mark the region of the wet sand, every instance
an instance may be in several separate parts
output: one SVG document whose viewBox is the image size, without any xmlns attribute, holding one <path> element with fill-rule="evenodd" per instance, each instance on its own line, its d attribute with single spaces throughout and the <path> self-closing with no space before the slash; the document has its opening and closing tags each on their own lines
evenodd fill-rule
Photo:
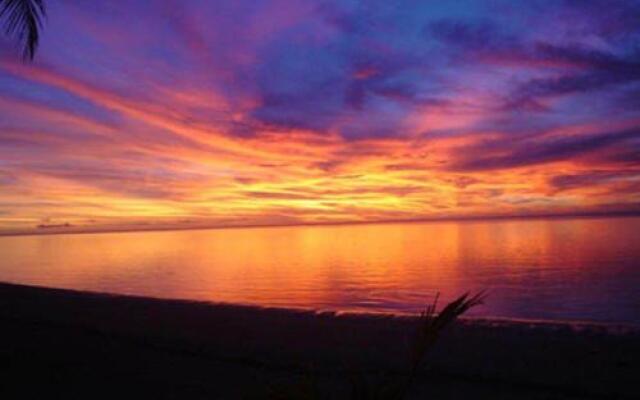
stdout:
<svg viewBox="0 0 640 400">
<path fill-rule="evenodd" d="M 44 394 L 49 398 L 224 398 L 266 398 L 269 391 L 292 387 L 313 378 L 327 398 L 338 398 L 349 390 L 349 377 L 355 373 L 374 375 L 403 373 L 407 358 L 408 344 L 416 322 L 415 318 L 374 315 L 347 315 L 122 296 L 0 284 L 0 361 L 7 371 L 0 385 L 2 398 L 33 398 Z M 411 398 L 454 399 L 458 398 L 529 399 L 635 398 L 640 395 L 640 331 L 636 328 L 585 324 L 483 320 L 462 320 L 451 328 L 429 356 Z"/>
</svg>

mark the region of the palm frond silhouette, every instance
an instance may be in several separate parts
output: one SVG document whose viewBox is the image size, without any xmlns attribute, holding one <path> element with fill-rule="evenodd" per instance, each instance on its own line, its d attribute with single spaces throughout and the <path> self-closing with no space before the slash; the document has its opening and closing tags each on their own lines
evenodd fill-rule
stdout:
<svg viewBox="0 0 640 400">
<path fill-rule="evenodd" d="M 46 14 L 45 4 L 43 0 L 0 0 L 0 19 L 4 21 L 4 29 L 6 34 L 16 38 L 20 43 L 22 47 L 23 57 L 27 60 L 33 60 L 40 40 L 40 32 L 43 26 L 43 20 Z"/>
</svg>

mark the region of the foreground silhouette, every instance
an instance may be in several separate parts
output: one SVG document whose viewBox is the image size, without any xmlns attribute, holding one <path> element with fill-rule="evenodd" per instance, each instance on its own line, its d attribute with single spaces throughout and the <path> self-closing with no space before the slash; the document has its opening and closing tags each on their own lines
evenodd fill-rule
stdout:
<svg viewBox="0 0 640 400">
<path fill-rule="evenodd" d="M 466 293 L 450 303 L 440 313 L 436 312 L 439 294 L 435 298 L 432 304 L 428 305 L 420 316 L 412 345 L 406 373 L 395 374 L 391 376 L 385 376 L 378 380 L 371 380 L 360 374 L 352 374 L 350 400 L 404 400 L 409 393 L 428 352 L 433 347 L 444 330 L 460 316 L 473 307 L 482 304 L 484 297 L 483 292 L 472 296 Z M 300 385 L 286 388 L 272 388 L 269 394 L 272 400 L 317 399 L 326 398 L 311 375 L 310 379 Z"/>
<path fill-rule="evenodd" d="M 0 0 L 0 18 L 4 24 L 4 29 L 7 35 L 15 37 L 23 48 L 23 57 L 28 60 L 33 60 L 40 40 L 40 31 L 43 25 L 43 20 L 46 14 L 45 4 L 43 0 Z"/>
</svg>

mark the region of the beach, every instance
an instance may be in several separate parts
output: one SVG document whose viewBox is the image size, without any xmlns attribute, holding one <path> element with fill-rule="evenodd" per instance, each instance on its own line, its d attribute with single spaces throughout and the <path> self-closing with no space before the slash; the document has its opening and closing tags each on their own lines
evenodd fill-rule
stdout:
<svg viewBox="0 0 640 400">
<path fill-rule="evenodd" d="M 45 392 L 49 398 L 102 398 L 127 397 L 182 398 L 269 398 L 268 393 L 300 385 L 311 380 L 327 398 L 338 398 L 349 391 L 349 376 L 363 375 L 368 377 L 403 374 L 408 356 L 408 346 L 416 324 L 416 318 L 389 315 L 341 314 L 113 295 L 7 284 L 0 284 L 0 318 L 2 322 L 0 356 L 8 372 L 0 390 L 8 398 L 30 398 Z M 504 399 L 519 398 L 531 399 L 634 398 L 640 394 L 636 380 L 640 373 L 640 330 L 634 327 L 581 323 L 543 322 L 478 319 L 463 319 L 445 333 L 427 358 L 410 398 L 461 398 L 466 397 Z"/>
</svg>

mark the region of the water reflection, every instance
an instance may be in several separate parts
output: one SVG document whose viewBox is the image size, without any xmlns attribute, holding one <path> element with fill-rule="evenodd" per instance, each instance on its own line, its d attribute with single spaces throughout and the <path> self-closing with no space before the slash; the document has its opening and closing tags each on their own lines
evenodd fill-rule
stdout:
<svg viewBox="0 0 640 400">
<path fill-rule="evenodd" d="M 336 310 L 414 312 L 437 291 L 443 292 L 446 300 L 470 290 L 489 289 L 491 293 L 487 306 L 475 310 L 476 315 L 528 318 L 579 319 L 640 323 L 640 256 L 640 218 L 598 219 L 458 222 L 274 228 L 11 237 L 0 238 L 0 281 L 150 296 Z"/>
</svg>

